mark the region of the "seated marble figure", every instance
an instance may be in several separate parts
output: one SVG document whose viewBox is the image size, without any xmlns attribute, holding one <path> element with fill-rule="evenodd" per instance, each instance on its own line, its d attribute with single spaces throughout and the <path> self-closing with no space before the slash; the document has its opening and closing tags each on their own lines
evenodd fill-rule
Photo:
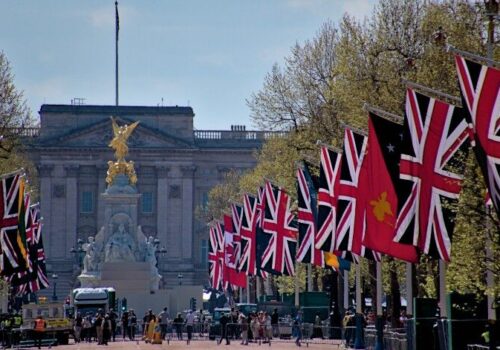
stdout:
<svg viewBox="0 0 500 350">
<path fill-rule="evenodd" d="M 119 224 L 118 228 L 109 239 L 105 247 L 105 262 L 136 261 L 134 253 L 136 249 L 136 245 L 132 237 L 129 233 L 125 231 L 125 227 L 124 224 Z"/>
</svg>

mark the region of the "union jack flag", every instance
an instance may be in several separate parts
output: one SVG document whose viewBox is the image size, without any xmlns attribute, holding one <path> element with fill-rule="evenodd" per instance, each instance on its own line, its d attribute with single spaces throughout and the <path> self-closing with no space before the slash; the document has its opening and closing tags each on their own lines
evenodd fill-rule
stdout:
<svg viewBox="0 0 500 350">
<path fill-rule="evenodd" d="M 257 196 L 256 219 L 255 231 L 256 251 L 255 262 L 257 271 L 257 275 L 265 279 L 268 277 L 268 273 L 261 268 L 261 258 L 268 243 L 267 235 L 263 232 L 262 226 L 264 221 L 265 209 L 265 187 L 259 187 Z"/>
<path fill-rule="evenodd" d="M 210 242 L 208 259 L 210 264 L 209 271 L 210 279 L 212 288 L 216 289 L 218 290 L 222 288 L 222 274 L 223 264 L 220 247 L 220 242 L 223 242 L 223 237 L 219 237 L 220 232 L 217 228 L 215 224 L 210 227 L 209 236 L 209 242 Z"/>
<path fill-rule="evenodd" d="M 309 263 L 324 267 L 324 261 L 323 252 L 320 250 L 315 248 L 315 239 L 317 227 L 317 203 L 316 192 L 310 172 L 306 164 L 302 167 L 297 168 L 298 214 L 298 222 L 299 244 L 297 251 L 297 261 L 304 263 Z"/>
<path fill-rule="evenodd" d="M 461 190 L 463 162 L 457 161 L 457 153 L 466 152 L 467 142 L 470 131 L 462 110 L 439 100 L 422 95 L 411 89 L 407 89 L 406 100 L 406 110 L 400 167 L 400 178 L 407 181 L 411 185 L 405 193 L 400 191 L 399 214 L 396 224 L 396 232 L 395 241 L 402 243 L 409 243 L 419 247 L 424 253 L 446 261 L 450 261 L 451 237 L 454 215 L 448 207 L 442 203 L 456 201 Z"/>
<path fill-rule="evenodd" d="M 243 212 L 243 208 L 239 205 L 231 202 L 231 215 L 233 231 L 232 232 L 233 238 L 232 236 L 233 241 L 232 245 L 234 250 L 234 254 L 236 263 L 235 268 L 239 267 L 239 263 L 241 254 L 241 227 Z"/>
<path fill-rule="evenodd" d="M 482 171 L 484 177 L 494 206 L 500 216 L 500 70 L 493 67 L 489 67 L 466 59 L 460 56 L 455 58 L 462 95 L 462 98 L 469 113 L 468 117 L 472 123 L 474 131 L 474 150 Z"/>
<path fill-rule="evenodd" d="M 343 254 L 343 258 L 352 261 L 357 262 L 359 255 L 369 259 L 379 261 L 381 260 L 381 255 L 363 246 L 362 241 L 365 233 L 366 221 L 366 213 L 364 202 L 366 181 L 364 179 L 366 172 L 362 165 L 366 151 L 367 141 L 367 137 L 357 133 L 346 127 L 345 132 L 341 170 L 338 192 L 338 197 L 336 239 L 336 250 L 348 253 Z"/>
<path fill-rule="evenodd" d="M 224 250 L 225 256 L 223 270 L 223 283 L 226 290 L 231 286 L 246 287 L 246 279 L 244 273 L 237 272 L 237 268 L 239 261 L 239 244 L 235 238 L 236 234 L 236 230 L 233 225 L 233 218 L 229 215 L 224 215 Z"/>
<path fill-rule="evenodd" d="M 257 198 L 245 193 L 244 199 L 240 233 L 241 241 L 241 252 L 238 269 L 245 272 L 248 275 L 257 275 L 256 258 L 256 244 L 255 240 L 256 236 L 256 226 L 258 218 L 258 203 Z"/>
<path fill-rule="evenodd" d="M 42 235 L 42 225 L 38 203 L 30 207 L 27 217 L 26 235 L 29 254 L 29 259 L 28 270 L 16 273 L 11 280 L 11 285 L 15 286 L 15 293 L 21 295 L 29 293 L 33 293 L 39 290 L 47 288 L 50 285 L 46 273 L 45 258 Z"/>
<path fill-rule="evenodd" d="M 333 253 L 335 249 L 336 214 L 337 208 L 337 194 L 340 178 L 340 170 L 342 155 L 333 151 L 326 147 L 321 147 L 320 175 L 318 197 L 318 230 L 316 236 L 316 248 L 328 252 Z"/>
<path fill-rule="evenodd" d="M 10 276 L 15 272 L 24 270 L 24 258 L 19 246 L 18 239 L 19 211 L 24 198 L 24 194 L 22 182 L 24 181 L 21 172 L 17 172 L 1 178 L 0 192 L 0 245 L 2 252 L 0 262 L 1 274 L 6 277 Z"/>
<path fill-rule="evenodd" d="M 296 250 L 297 236 L 297 231 L 296 220 L 290 210 L 290 199 L 287 193 L 283 189 L 273 186 L 270 182 L 266 182 L 265 199 L 265 211 L 264 220 L 262 226 L 264 233 L 271 236 L 262 256 L 261 267 L 271 273 L 288 275 L 292 276 L 295 274 L 294 263 Z"/>
</svg>

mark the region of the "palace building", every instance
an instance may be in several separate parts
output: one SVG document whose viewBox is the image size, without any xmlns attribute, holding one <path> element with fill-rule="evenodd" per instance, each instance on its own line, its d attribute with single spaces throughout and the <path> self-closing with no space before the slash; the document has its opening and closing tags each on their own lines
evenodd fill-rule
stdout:
<svg viewBox="0 0 500 350">
<path fill-rule="evenodd" d="M 109 161 L 114 160 L 113 150 L 108 145 L 114 136 L 110 117 L 114 116 L 119 124 L 129 124 L 135 121 L 140 122 L 128 140 L 129 154 L 126 160 L 133 161 L 137 175 L 137 190 L 140 196 L 137 212 L 137 222 L 146 236 L 152 235 L 160 241 L 159 247 L 166 247 L 166 253 L 158 256 L 158 270 L 163 277 L 159 288 L 164 288 L 176 284 L 207 284 L 208 227 L 195 218 L 195 207 L 206 203 L 210 189 L 222 181 L 224 174 L 232 169 L 244 171 L 255 166 L 254 152 L 274 133 L 261 131 L 247 131 L 244 126 L 232 126 L 230 130 L 195 130 L 193 126 L 194 113 L 191 107 L 100 106 L 95 105 L 44 105 L 40 109 L 40 128 L 31 133 L 29 139 L 29 153 L 38 170 L 41 212 L 44 219 L 43 229 L 48 275 L 57 274 L 58 295 L 64 296 L 79 283 L 76 277 L 80 273 L 82 257 L 81 242 L 86 242 L 89 236 L 95 236 L 103 225 L 105 216 L 102 195 L 107 188 L 106 177 Z"/>
</svg>

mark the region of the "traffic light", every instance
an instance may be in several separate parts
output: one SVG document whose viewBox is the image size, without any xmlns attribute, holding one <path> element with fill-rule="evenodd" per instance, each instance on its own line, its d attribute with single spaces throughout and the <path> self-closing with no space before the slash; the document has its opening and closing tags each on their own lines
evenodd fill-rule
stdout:
<svg viewBox="0 0 500 350">
<path fill-rule="evenodd" d="M 127 311 L 127 300 L 128 299 L 124 298 L 122 300 L 122 311 Z"/>
<path fill-rule="evenodd" d="M 114 310 L 118 310 L 119 309 L 120 299 L 118 298 L 116 298 L 113 307 Z"/>
<path fill-rule="evenodd" d="M 193 297 L 191 297 L 190 300 L 190 308 L 192 311 L 196 311 L 196 309 L 197 299 Z"/>
</svg>

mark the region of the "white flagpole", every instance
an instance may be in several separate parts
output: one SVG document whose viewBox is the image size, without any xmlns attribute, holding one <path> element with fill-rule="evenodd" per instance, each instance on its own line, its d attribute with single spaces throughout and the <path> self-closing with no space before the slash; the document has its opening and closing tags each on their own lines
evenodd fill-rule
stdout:
<svg viewBox="0 0 500 350">
<path fill-rule="evenodd" d="M 362 312 L 362 307 L 361 288 L 361 269 L 360 262 L 359 262 L 357 263 L 356 264 L 356 277 L 355 275 L 356 281 L 356 287 L 355 285 L 356 291 L 356 313 L 361 314 Z"/>
<path fill-rule="evenodd" d="M 313 290 L 312 275 L 312 264 L 307 264 L 307 291 L 309 291 L 309 292 Z"/>
<path fill-rule="evenodd" d="M 348 270 L 344 270 L 344 278 L 343 293 L 344 299 L 343 297 L 344 306 L 344 310 L 347 310 L 349 307 L 349 272 Z"/>
<path fill-rule="evenodd" d="M 446 299 L 446 276 L 447 264 L 443 260 L 439 260 L 439 305 L 441 313 L 441 317 L 444 318 L 448 318 L 448 313 Z"/>
</svg>

